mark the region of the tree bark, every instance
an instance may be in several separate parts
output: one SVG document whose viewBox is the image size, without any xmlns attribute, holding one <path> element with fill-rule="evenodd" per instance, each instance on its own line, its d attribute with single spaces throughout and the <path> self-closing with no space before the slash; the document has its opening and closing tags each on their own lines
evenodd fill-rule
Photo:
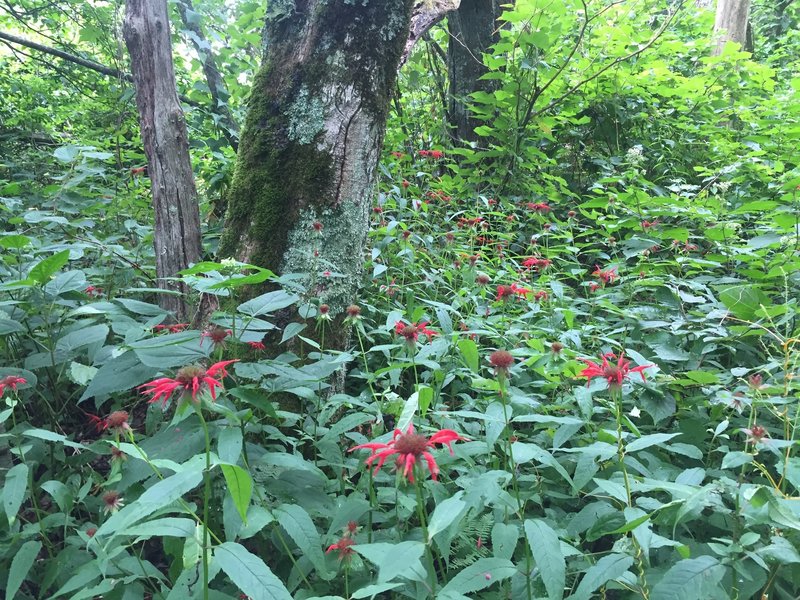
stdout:
<svg viewBox="0 0 800 600">
<path fill-rule="evenodd" d="M 712 54 L 720 55 L 727 41 L 731 41 L 739 43 L 743 49 L 747 47 L 747 33 L 749 17 L 750 0 L 717 0 L 714 28 L 714 32 L 717 42 Z"/>
<path fill-rule="evenodd" d="M 353 2 L 349 0 L 295 0 L 288 12 L 270 18 L 267 23 L 267 53 L 255 79 L 239 149 L 219 254 L 221 258 L 232 257 L 281 273 L 308 273 L 308 291 L 330 307 L 331 315 L 339 314 L 353 301 L 362 273 L 373 187 L 397 67 L 408 33 L 412 0 L 389 2 Z"/>
<path fill-rule="evenodd" d="M 194 36 L 189 36 L 200 60 L 212 100 L 212 112 L 218 116 L 220 131 L 236 153 L 238 148 L 239 128 L 227 103 L 229 95 L 217 66 L 210 44 L 206 39 L 199 22 L 199 16 L 194 10 L 191 0 L 179 0 L 177 6 L 185 29 L 191 32 Z"/>
<path fill-rule="evenodd" d="M 173 312 L 178 320 L 184 321 L 191 317 L 185 294 L 188 290 L 179 282 L 170 280 L 181 270 L 198 261 L 201 253 L 199 210 L 196 200 L 196 192 L 188 149 L 188 139 L 185 121 L 177 96 L 170 41 L 170 32 L 166 0 L 127 0 L 123 34 L 130 55 L 140 121 L 141 135 L 147 160 L 155 214 L 154 243 L 158 286 L 165 290 L 181 292 L 181 295 L 163 294 L 159 295 L 159 306 Z"/>
<path fill-rule="evenodd" d="M 500 0 L 462 0 L 458 9 L 448 15 L 448 25 L 449 39 L 447 55 L 448 60 L 449 92 L 448 121 L 457 139 L 463 142 L 474 142 L 479 138 L 474 129 L 483 123 L 472 117 L 468 107 L 469 94 L 478 91 L 492 92 L 497 82 L 479 79 L 488 71 L 481 57 L 499 38 L 496 21 L 501 12 Z"/>
<path fill-rule="evenodd" d="M 405 64 L 417 42 L 436 24 L 444 18 L 446 14 L 457 9 L 462 0 L 423 0 L 417 2 L 414 7 L 412 13 L 408 38 L 407 38 L 401 58 L 400 66 Z"/>
</svg>

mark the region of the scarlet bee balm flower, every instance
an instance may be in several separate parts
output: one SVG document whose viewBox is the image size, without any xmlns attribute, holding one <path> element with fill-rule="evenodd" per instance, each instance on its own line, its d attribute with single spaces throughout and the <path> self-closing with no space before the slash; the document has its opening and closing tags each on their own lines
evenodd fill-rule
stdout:
<svg viewBox="0 0 800 600">
<path fill-rule="evenodd" d="M 207 370 L 198 365 L 190 365 L 179 370 L 174 379 L 165 377 L 159 378 L 138 387 L 144 395 L 150 394 L 149 403 L 154 403 L 160 400 L 163 407 L 176 390 L 182 390 L 184 395 L 190 394 L 193 401 L 197 403 L 197 396 L 205 384 L 213 400 L 216 400 L 216 388 L 224 388 L 221 379 L 228 375 L 227 366 L 238 361 L 238 359 L 218 362 L 210 366 Z"/>
<path fill-rule="evenodd" d="M 587 388 L 593 378 L 600 377 L 606 379 L 608 383 L 608 388 L 620 389 L 625 379 L 630 378 L 630 373 L 639 373 L 644 381 L 646 381 L 644 370 L 655 365 L 642 365 L 631 368 L 630 361 L 626 360 L 621 354 L 616 363 L 608 361 L 617 357 L 612 353 L 607 353 L 601 356 L 602 362 L 599 364 L 584 358 L 579 359 L 587 365 L 579 375 L 588 379 Z"/>
<path fill-rule="evenodd" d="M 5 391 L 5 388 L 9 388 L 14 391 L 18 390 L 17 389 L 17 385 L 28 383 L 24 378 L 12 375 L 8 375 L 0 379 L 0 396 L 2 396 Z"/>
<path fill-rule="evenodd" d="M 374 462 L 376 474 L 390 456 L 396 456 L 396 466 L 407 480 L 414 483 L 414 466 L 424 461 L 433 479 L 437 479 L 439 468 L 433 456 L 428 450 L 438 444 L 447 446 L 453 455 L 452 443 L 456 441 L 466 441 L 466 439 L 453 430 L 446 429 L 435 432 L 430 438 L 415 432 L 413 425 L 409 425 L 404 434 L 400 429 L 395 429 L 393 437 L 388 443 L 372 442 L 355 446 L 349 450 L 350 452 L 360 449 L 368 449 L 373 453 L 366 459 L 365 464 L 371 468 Z"/>
<path fill-rule="evenodd" d="M 429 338 L 439 334 L 433 330 L 427 328 L 428 322 L 426 321 L 416 324 L 414 323 L 408 324 L 398 321 L 395 327 L 395 334 L 404 337 L 409 344 L 412 344 L 418 340 L 420 334 L 424 334 Z"/>
</svg>

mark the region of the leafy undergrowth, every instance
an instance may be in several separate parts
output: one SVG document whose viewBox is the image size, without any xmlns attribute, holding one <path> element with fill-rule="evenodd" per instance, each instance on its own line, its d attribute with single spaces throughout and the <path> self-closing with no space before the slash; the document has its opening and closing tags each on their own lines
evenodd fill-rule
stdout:
<svg viewBox="0 0 800 600">
<path fill-rule="evenodd" d="M 457 198 L 454 191 L 424 184 L 447 157 L 396 154 L 387 161 L 385 187 L 372 213 L 370 278 L 358 303 L 334 316 L 306 288 L 337 273 L 276 278 L 282 288 L 239 304 L 235 299 L 244 277 L 269 275 L 233 261 L 200 264 L 185 276 L 198 289 L 218 294 L 230 311 L 214 313 L 214 327 L 201 332 L 170 321 L 156 305 L 130 297 L 149 290 L 126 285 L 114 266 L 132 262 L 130 240 L 97 242 L 89 217 L 15 205 L 20 231 L 0 238 L 5 254 L 2 328 L 5 442 L 4 541 L 9 598 L 200 598 L 208 580 L 212 598 L 412 597 L 461 598 L 750 598 L 769 586 L 780 597 L 799 587 L 800 461 L 794 453 L 797 423 L 797 237 L 788 234 L 799 211 L 793 190 L 777 201 L 728 202 L 724 185 L 689 204 L 675 192 L 648 195 L 633 185 L 601 186 L 581 197 Z M 279 333 L 281 355 L 266 359 L 261 341 L 274 327 L 274 315 L 292 305 L 300 316 Z M 349 352 L 325 349 L 325 332 L 343 317 L 350 332 Z M 626 167 L 635 172 L 637 152 Z"/>
</svg>

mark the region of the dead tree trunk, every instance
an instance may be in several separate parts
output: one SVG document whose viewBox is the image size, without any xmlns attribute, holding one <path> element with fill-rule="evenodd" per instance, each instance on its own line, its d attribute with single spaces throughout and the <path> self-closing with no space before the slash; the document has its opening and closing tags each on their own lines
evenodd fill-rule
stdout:
<svg viewBox="0 0 800 600">
<path fill-rule="evenodd" d="M 747 48 L 750 0 L 717 0 L 714 28 L 714 32 L 717 42 L 713 51 L 713 55 L 720 55 L 727 41 L 738 42 L 743 49 Z"/>
<path fill-rule="evenodd" d="M 462 0 L 458 9 L 448 14 L 448 25 L 449 39 L 447 55 L 448 62 L 449 92 L 448 120 L 457 139 L 463 142 L 470 142 L 478 139 L 474 129 L 483 123 L 473 118 L 468 108 L 469 94 L 478 91 L 493 91 L 496 81 L 479 79 L 488 72 L 481 56 L 499 39 L 496 20 L 501 14 L 500 0 Z"/>
<path fill-rule="evenodd" d="M 170 32 L 166 0 L 127 0 L 123 34 L 130 55 L 140 122 L 141 135 L 147 160 L 155 214 L 154 243 L 158 284 L 164 290 L 181 292 L 181 295 L 163 294 L 159 296 L 159 306 L 173 312 L 178 320 L 183 321 L 190 316 L 185 294 L 185 286 L 169 279 L 199 259 L 201 252 L 199 213 L 188 147 L 186 124 L 177 96 L 170 40 Z"/>
<path fill-rule="evenodd" d="M 255 80 L 240 143 L 219 255 L 223 258 L 231 256 L 282 273 L 308 273 L 308 289 L 336 315 L 353 301 L 362 272 L 373 186 L 397 67 L 408 33 L 412 1 L 406 0 L 386 3 L 339 0 L 296 0 L 286 13 L 271 17 L 267 23 L 267 53 Z"/>
</svg>

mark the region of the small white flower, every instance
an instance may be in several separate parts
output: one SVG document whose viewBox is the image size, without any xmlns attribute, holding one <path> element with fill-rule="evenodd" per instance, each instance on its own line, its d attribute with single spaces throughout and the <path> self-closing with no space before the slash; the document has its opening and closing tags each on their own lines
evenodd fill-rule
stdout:
<svg viewBox="0 0 800 600">
<path fill-rule="evenodd" d="M 635 406 L 630 412 L 630 416 L 634 418 L 638 418 L 640 416 L 641 412 L 639 408 Z"/>
</svg>

